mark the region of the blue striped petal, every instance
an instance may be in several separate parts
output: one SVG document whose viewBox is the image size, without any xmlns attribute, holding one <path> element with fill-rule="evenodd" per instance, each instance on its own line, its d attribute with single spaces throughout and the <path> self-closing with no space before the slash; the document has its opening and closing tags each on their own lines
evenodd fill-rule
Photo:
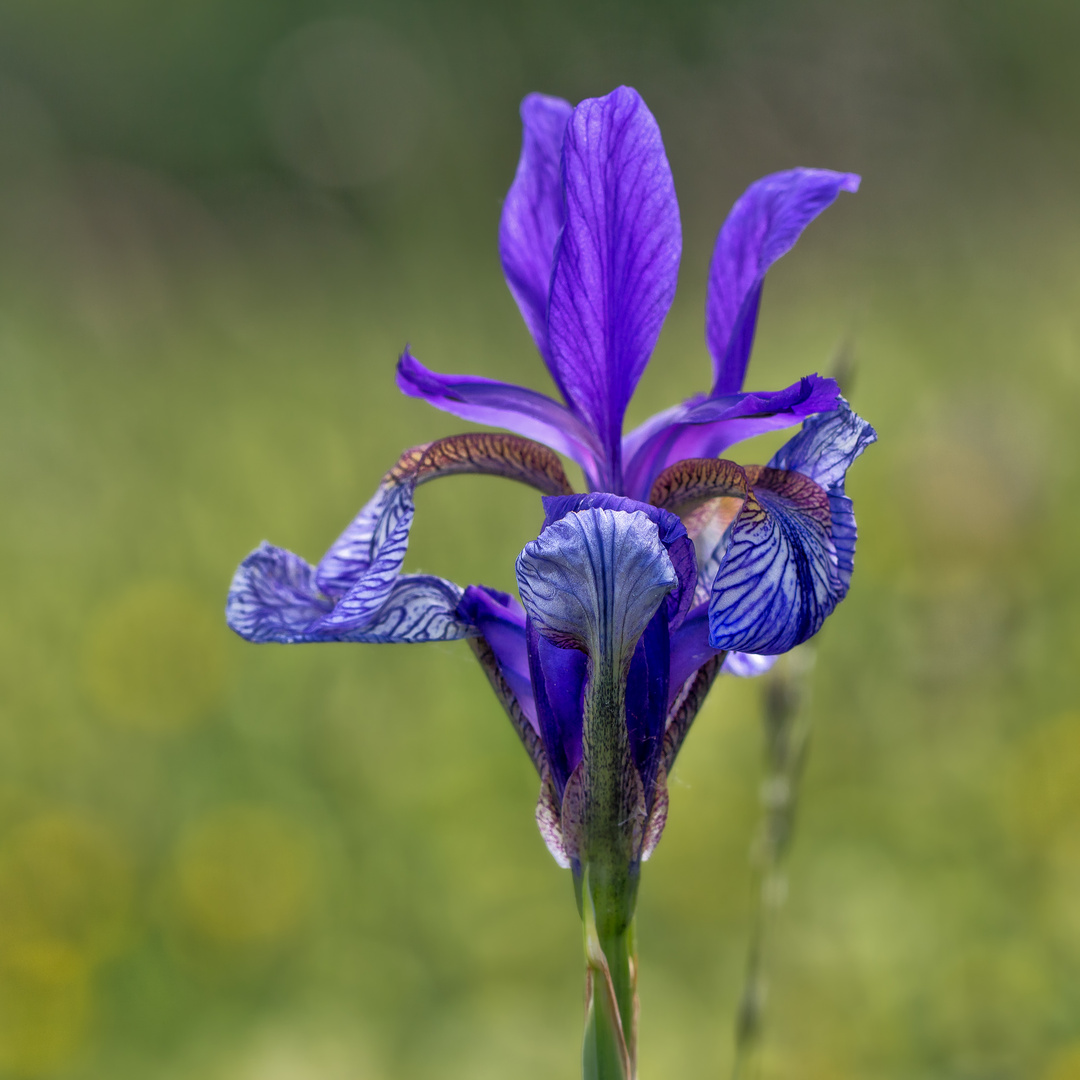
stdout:
<svg viewBox="0 0 1080 1080">
<path fill-rule="evenodd" d="M 574 511 L 597 508 L 630 512 L 639 511 L 645 513 L 658 527 L 660 539 L 676 571 L 678 584 L 667 597 L 666 610 L 670 629 L 674 631 L 689 611 L 694 598 L 697 575 L 694 546 L 683 523 L 677 515 L 659 507 L 624 497 L 601 492 L 563 496 L 547 496 L 542 499 L 545 511 L 545 528 Z"/>
<path fill-rule="evenodd" d="M 850 587 L 857 533 L 852 503 L 843 490 L 847 469 L 877 437 L 872 427 L 854 413 L 843 398 L 839 409 L 805 420 L 801 431 L 779 450 L 768 467 L 746 467 L 750 493 L 737 518 L 713 584 L 709 605 L 710 641 L 714 647 L 751 654 L 772 655 L 785 652 L 814 634 Z M 749 670 L 754 664 L 733 659 L 731 667 Z"/>
<path fill-rule="evenodd" d="M 384 478 L 374 495 L 314 569 L 294 554 L 266 544 L 248 557 L 237 572 L 229 602 L 229 623 L 237 632 L 253 641 L 411 641 L 448 640 L 477 632 L 454 612 L 462 591 L 454 584 L 433 576 L 400 574 L 415 510 L 413 495 L 417 485 L 442 476 L 468 473 L 500 476 L 524 482 L 550 495 L 571 490 L 557 456 L 545 446 L 512 435 L 481 433 L 449 437 L 406 451 Z"/>
<path fill-rule="evenodd" d="M 852 575 L 857 531 L 852 502 L 845 494 L 844 486 L 847 468 L 878 438 L 872 426 L 852 411 L 847 401 L 840 397 L 840 409 L 808 419 L 800 431 L 776 453 L 770 462 L 771 468 L 795 470 L 809 477 L 828 492 L 832 527 L 832 537 L 836 552 L 836 583 L 841 598 L 847 593 Z"/>
<path fill-rule="evenodd" d="M 319 591 L 314 568 L 302 558 L 286 550 L 264 543 L 243 561 L 234 576 L 226 606 L 226 621 L 233 631 L 252 642 L 304 643 L 323 642 L 414 643 L 454 640 L 475 634 L 473 626 L 456 613 L 462 590 L 452 582 L 430 575 L 402 575 L 396 578 L 375 617 L 361 628 L 325 627 L 325 616 L 333 607 L 334 601 Z"/>
<path fill-rule="evenodd" d="M 597 663 L 602 659 L 625 673 L 639 638 L 664 599 L 678 584 L 678 576 L 661 541 L 657 525 L 642 511 L 629 512 L 605 509 L 589 509 L 570 513 L 543 530 L 537 539 L 526 545 L 517 562 L 517 576 L 522 603 L 539 632 L 559 647 L 582 649 Z"/>
<path fill-rule="evenodd" d="M 828 495 L 820 486 L 799 473 L 750 466 L 745 469 L 750 486 L 747 499 L 735 523 L 715 580 L 709 603 L 710 642 L 714 648 L 764 654 L 783 653 L 816 633 L 839 599 L 835 573 L 836 553 L 831 537 Z"/>
</svg>

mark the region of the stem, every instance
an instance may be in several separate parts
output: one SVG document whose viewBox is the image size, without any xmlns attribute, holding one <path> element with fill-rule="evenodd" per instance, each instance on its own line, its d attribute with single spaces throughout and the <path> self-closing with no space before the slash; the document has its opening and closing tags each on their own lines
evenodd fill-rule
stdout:
<svg viewBox="0 0 1080 1080">
<path fill-rule="evenodd" d="M 583 1075 L 586 1080 L 633 1080 L 636 1075 L 636 956 L 633 921 L 624 925 L 621 932 L 602 933 L 598 927 L 595 890 L 590 887 L 587 869 L 582 884 L 584 941 L 586 961 L 586 1018 L 583 1051 Z"/>
<path fill-rule="evenodd" d="M 636 958 L 633 921 L 639 875 L 644 808 L 641 783 L 631 755 L 625 720 L 625 675 L 612 664 L 595 664 L 585 697 L 582 765 L 586 792 L 580 877 L 574 877 L 583 924 L 586 965 L 586 1026 L 583 1053 L 583 1074 L 586 1080 L 633 1080 L 636 1076 L 636 1033 L 637 1025 Z"/>
</svg>

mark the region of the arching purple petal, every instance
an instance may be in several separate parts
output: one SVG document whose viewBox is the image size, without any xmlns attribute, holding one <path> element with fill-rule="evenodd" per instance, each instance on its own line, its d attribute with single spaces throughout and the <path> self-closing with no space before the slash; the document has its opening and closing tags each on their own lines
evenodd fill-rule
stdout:
<svg viewBox="0 0 1080 1080">
<path fill-rule="evenodd" d="M 563 165 L 567 217 L 556 254 L 547 319 L 552 369 L 571 407 L 587 420 L 607 455 L 600 481 L 602 489 L 621 493 L 621 429 L 626 406 L 649 359 L 675 291 L 681 248 L 681 228 L 674 186 L 658 126 L 637 92 L 623 86 L 605 97 L 582 101 L 575 109 L 566 130 Z"/>
<path fill-rule="evenodd" d="M 651 418 L 627 435 L 623 442 L 625 487 L 630 497 L 647 499 L 653 481 L 666 467 L 689 458 L 716 457 L 731 445 L 764 432 L 789 427 L 810 415 L 836 409 L 840 389 L 833 379 L 813 374 L 780 391 L 730 394 L 714 398 L 695 398 Z"/>
<path fill-rule="evenodd" d="M 780 449 L 769 462 L 771 468 L 795 470 L 811 478 L 828 492 L 832 527 L 832 537 L 837 556 L 836 571 L 840 598 L 846 595 L 851 580 L 857 531 L 852 502 L 845 494 L 844 487 L 847 468 L 878 438 L 872 426 L 852 411 L 847 401 L 840 397 L 840 409 L 806 420 L 801 431 Z"/>
<path fill-rule="evenodd" d="M 526 614 L 519 602 L 512 596 L 484 586 L 468 586 L 458 606 L 458 614 L 466 621 L 476 627 L 491 647 L 503 676 L 536 731 L 540 732 L 530 672 L 526 636 Z"/>
<path fill-rule="evenodd" d="M 534 390 L 476 376 L 439 374 L 429 370 L 406 350 L 399 360 L 396 379 L 399 389 L 408 396 L 420 398 L 437 408 L 469 421 L 499 427 L 538 441 L 576 461 L 590 477 L 596 477 L 602 452 L 599 442 L 586 424 L 562 404 Z"/>
<path fill-rule="evenodd" d="M 523 100 L 520 109 L 523 126 L 522 148 L 515 177 L 504 202 L 499 231 L 499 251 L 506 280 L 542 356 L 548 359 L 547 324 L 548 298 L 556 243 L 563 225 L 564 213 L 561 171 L 561 158 L 565 129 L 573 107 L 563 99 L 532 93 Z"/>
<path fill-rule="evenodd" d="M 553 781 L 560 801 L 570 776 L 582 759 L 583 713 L 583 698 L 588 669 L 587 655 L 575 649 L 560 648 L 545 637 L 528 621 L 526 628 L 526 639 L 538 722 Z"/>
<path fill-rule="evenodd" d="M 785 652 L 815 634 L 841 597 L 836 574 L 836 551 L 832 541 L 828 493 L 801 473 L 749 466 L 745 470 L 752 490 L 736 521 L 712 589 L 709 605 L 710 643 L 714 648 L 771 655 Z"/>
<path fill-rule="evenodd" d="M 252 642 L 306 643 L 317 642 L 415 643 L 455 640 L 477 632 L 455 612 L 462 592 L 458 586 L 446 580 L 426 575 L 402 575 L 396 579 L 376 616 L 365 627 L 336 630 L 318 629 L 323 617 L 333 606 L 333 600 L 318 591 L 313 567 L 295 554 L 265 543 L 244 559 L 233 578 L 226 607 L 226 621 L 234 632 Z"/>
<path fill-rule="evenodd" d="M 732 393 L 741 390 L 752 345 L 763 282 L 768 268 L 791 248 L 809 222 L 835 201 L 841 191 L 857 192 L 860 180 L 856 174 L 800 168 L 768 175 L 751 185 L 735 204 L 719 232 L 710 267 L 706 306 L 706 338 L 713 358 L 715 376 L 712 396 Z"/>
<path fill-rule="evenodd" d="M 545 515 L 544 529 L 576 510 L 603 509 L 645 513 L 658 528 L 660 539 L 677 574 L 678 583 L 666 599 L 666 611 L 669 627 L 672 631 L 682 622 L 693 601 L 697 575 L 694 546 L 683 523 L 677 515 L 653 505 L 605 493 L 589 493 L 566 496 L 545 496 L 543 500 Z"/>
</svg>

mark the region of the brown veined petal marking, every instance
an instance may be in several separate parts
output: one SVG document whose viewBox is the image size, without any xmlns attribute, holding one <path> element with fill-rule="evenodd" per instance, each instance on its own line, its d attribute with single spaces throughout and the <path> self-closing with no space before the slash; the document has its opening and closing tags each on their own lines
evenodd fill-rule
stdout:
<svg viewBox="0 0 1080 1080">
<path fill-rule="evenodd" d="M 695 548 L 698 574 L 693 603 L 701 603 L 708 599 L 710 586 L 715 575 L 727 531 L 744 506 L 747 496 L 747 478 L 745 470 L 735 463 L 721 459 L 697 458 L 682 460 L 663 471 L 654 483 L 651 494 L 651 501 L 679 515 Z"/>
<path fill-rule="evenodd" d="M 384 482 L 413 482 L 418 485 L 442 476 L 457 474 L 478 474 L 499 476 L 525 483 L 548 495 L 564 495 L 573 493 L 558 456 L 545 446 L 523 437 L 499 433 L 469 433 L 444 438 L 405 451 L 391 470 L 386 475 Z"/>
<path fill-rule="evenodd" d="M 652 504 L 683 516 L 696 505 L 718 497 L 729 497 L 745 500 L 748 487 L 747 475 L 744 469 L 736 463 L 722 459 L 704 458 L 689 458 L 668 467 L 654 480 L 649 500 Z"/>
</svg>

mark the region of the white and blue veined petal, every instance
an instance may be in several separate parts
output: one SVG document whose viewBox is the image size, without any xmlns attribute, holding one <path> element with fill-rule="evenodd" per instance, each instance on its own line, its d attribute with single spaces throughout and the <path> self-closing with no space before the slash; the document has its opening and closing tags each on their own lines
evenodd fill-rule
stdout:
<svg viewBox="0 0 1080 1080">
<path fill-rule="evenodd" d="M 264 543 L 243 561 L 233 577 L 226 606 L 227 624 L 239 635 L 252 642 L 304 643 L 317 642 L 412 643 L 454 640 L 476 634 L 474 627 L 456 613 L 462 590 L 452 582 L 429 575 L 402 575 L 396 578 L 376 615 L 360 628 L 325 627 L 325 615 L 333 609 L 334 601 L 318 589 L 315 568 L 292 552 Z"/>
<path fill-rule="evenodd" d="M 539 632 L 558 645 L 585 650 L 596 664 L 602 659 L 625 673 L 639 639 L 663 600 L 678 585 L 677 573 L 661 541 L 657 525 L 642 511 L 627 512 L 604 509 L 574 511 L 544 529 L 538 538 L 527 545 L 517 561 L 517 576 L 522 603 Z"/>
<path fill-rule="evenodd" d="M 845 493 L 844 487 L 847 469 L 878 437 L 871 425 L 856 414 L 845 399 L 840 398 L 840 409 L 813 417 L 804 422 L 802 429 L 777 452 L 769 463 L 772 468 L 793 470 L 809 477 L 827 491 L 829 497 L 832 537 L 836 552 L 836 582 L 841 598 L 847 593 L 852 576 L 857 532 L 852 501 Z"/>
<path fill-rule="evenodd" d="M 709 598 L 709 641 L 716 649 L 773 655 L 784 652 L 815 634 L 840 598 L 835 587 L 835 550 L 832 543 L 827 493 L 808 478 L 797 473 L 753 467 L 745 469 L 752 489 L 735 523 Z"/>
<path fill-rule="evenodd" d="M 711 591 L 709 606 L 710 644 L 719 649 L 772 656 L 787 651 L 816 633 L 826 618 L 847 593 L 850 584 L 857 532 L 852 504 L 844 491 L 845 471 L 876 437 L 875 431 L 843 402 L 841 408 L 805 421 L 802 430 L 775 455 L 768 468 L 748 467 L 746 471 L 750 494 L 735 523 Z"/>
</svg>

